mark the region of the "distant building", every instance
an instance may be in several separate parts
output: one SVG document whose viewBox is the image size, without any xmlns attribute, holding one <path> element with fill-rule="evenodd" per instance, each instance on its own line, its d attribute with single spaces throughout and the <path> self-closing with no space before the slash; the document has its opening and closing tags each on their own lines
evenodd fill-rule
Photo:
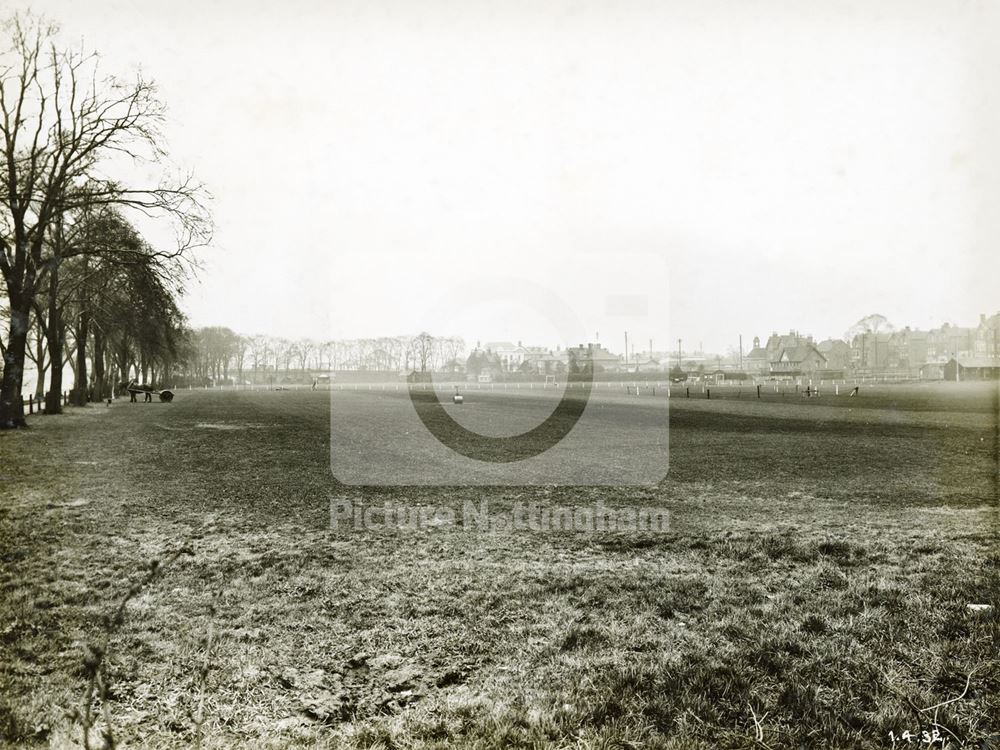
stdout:
<svg viewBox="0 0 1000 750">
<path fill-rule="evenodd" d="M 946 323 L 937 328 L 929 330 L 912 329 L 908 326 L 897 331 L 865 332 L 857 334 L 851 342 L 851 366 L 859 374 L 891 375 L 932 379 L 937 370 L 933 365 L 942 365 L 952 358 L 996 357 L 1000 338 L 1000 313 L 988 317 L 981 313 L 978 327 L 964 327 Z"/>
<path fill-rule="evenodd" d="M 470 354 L 464 366 L 468 381 L 491 382 L 500 376 L 504 370 L 501 361 L 495 352 L 477 347 Z"/>
<path fill-rule="evenodd" d="M 927 332 L 928 338 L 927 360 L 931 360 L 945 357 L 949 358 L 956 357 L 969 357 L 975 355 L 977 329 L 957 326 L 946 323 L 939 328 Z"/>
<path fill-rule="evenodd" d="M 920 366 L 928 361 L 928 356 L 930 337 L 927 331 L 917 330 L 907 327 L 902 330 L 895 332 L 890 336 L 888 370 L 892 372 L 912 376 L 919 376 Z"/>
<path fill-rule="evenodd" d="M 569 357 L 565 350 L 555 351 L 541 347 L 528 347 L 521 370 L 541 375 L 557 375 L 564 374 L 567 370 Z"/>
<path fill-rule="evenodd" d="M 634 365 L 633 364 L 634 371 L 641 373 L 648 373 L 663 372 L 665 369 L 665 365 L 658 360 L 653 358 L 649 358 Z"/>
<path fill-rule="evenodd" d="M 986 380 L 1000 380 L 1000 359 L 988 357 L 958 357 L 950 359 L 944 366 L 943 371 L 944 379 L 951 381 Z"/>
<path fill-rule="evenodd" d="M 827 361 L 825 356 L 810 342 L 791 347 L 783 348 L 777 359 L 771 363 L 771 377 L 792 378 L 817 375 L 826 368 Z"/>
<path fill-rule="evenodd" d="M 443 363 L 441 367 L 441 372 L 457 374 L 465 372 L 465 364 L 460 358 L 452 358 Z"/>
<path fill-rule="evenodd" d="M 889 368 L 891 344 L 894 335 L 890 332 L 876 332 L 866 331 L 855 335 L 851 342 L 851 367 L 856 373 L 864 374 L 885 373 Z"/>
<path fill-rule="evenodd" d="M 962 363 L 976 361 L 978 366 L 969 364 L 967 376 L 962 369 L 958 377 L 974 378 L 986 372 L 982 360 L 1000 360 L 1000 312 L 991 315 L 981 314 L 976 327 L 958 326 L 948 323 L 929 330 L 912 329 L 908 326 L 898 330 L 862 331 L 848 341 L 830 338 L 815 345 L 811 336 L 802 336 L 793 330 L 786 335 L 772 334 L 763 346 L 756 336 L 751 351 L 743 357 L 743 369 L 752 377 L 798 377 L 841 378 L 848 374 L 902 378 L 936 379 L 946 377 L 944 369 L 949 360 L 955 359 L 957 368 L 965 367 Z"/>
<path fill-rule="evenodd" d="M 974 355 L 996 358 L 1000 357 L 1000 312 L 988 317 L 984 314 L 980 314 L 980 321 L 976 331 L 974 345 Z"/>
<path fill-rule="evenodd" d="M 942 380 L 944 376 L 945 363 L 937 362 L 927 362 L 920 366 L 918 372 L 921 380 Z"/>
<path fill-rule="evenodd" d="M 755 337 L 753 341 L 754 345 L 749 354 L 743 358 L 743 371 L 753 377 L 767 377 L 790 378 L 815 375 L 828 368 L 827 358 L 815 345 L 811 336 L 803 336 L 795 331 L 791 331 L 786 335 L 780 335 L 776 332 L 772 333 L 765 346 L 761 347 L 759 337 Z"/>
<path fill-rule="evenodd" d="M 835 370 L 843 371 L 847 369 L 851 361 L 851 347 L 846 341 L 839 339 L 826 339 L 815 346 L 823 354 L 826 359 L 826 369 Z"/>
<path fill-rule="evenodd" d="M 529 351 L 519 340 L 516 345 L 505 341 L 498 342 L 487 342 L 485 349 L 496 354 L 503 370 L 507 372 L 514 372 L 519 370 L 527 357 Z"/>
<path fill-rule="evenodd" d="M 595 373 L 606 372 L 615 372 L 623 369 L 622 361 L 618 355 L 613 354 L 598 344 L 592 343 L 566 349 L 571 372 L 574 363 L 580 363 L 593 362 Z"/>
<path fill-rule="evenodd" d="M 749 353 L 743 357 L 743 367 L 746 372 L 754 376 L 767 376 L 770 371 L 770 366 L 771 356 L 767 349 L 760 346 L 760 338 L 755 336 L 753 340 L 753 347 Z"/>
</svg>

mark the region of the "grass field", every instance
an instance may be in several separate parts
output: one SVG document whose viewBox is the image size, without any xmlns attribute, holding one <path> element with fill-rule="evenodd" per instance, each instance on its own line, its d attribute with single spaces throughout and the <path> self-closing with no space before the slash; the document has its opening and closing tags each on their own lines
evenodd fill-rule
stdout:
<svg viewBox="0 0 1000 750">
<path fill-rule="evenodd" d="M 109 632 L 103 621 L 155 562 L 187 549 L 129 601 L 108 642 L 106 708 L 93 737 L 110 721 L 118 743 L 151 747 L 437 747 L 892 747 L 890 734 L 937 732 L 945 746 L 1000 747 L 1000 575 L 996 386 L 866 387 L 858 398 L 776 396 L 670 399 L 670 475 L 655 488 L 444 487 L 346 489 L 330 475 L 330 394 L 319 392 L 180 392 L 173 404 L 95 406 L 33 421 L 28 431 L 0 434 L 0 733 L 7 746 L 78 746 L 92 649 Z M 444 527 L 406 532 L 329 530 L 329 500 L 345 494 L 362 502 L 453 507 L 485 499 L 498 511 L 519 502 L 664 506 L 671 510 L 670 534 L 490 532 Z M 664 398 L 598 394 L 611 421 L 663 407 Z M 505 394 L 479 403 L 517 406 L 533 395 Z"/>
</svg>

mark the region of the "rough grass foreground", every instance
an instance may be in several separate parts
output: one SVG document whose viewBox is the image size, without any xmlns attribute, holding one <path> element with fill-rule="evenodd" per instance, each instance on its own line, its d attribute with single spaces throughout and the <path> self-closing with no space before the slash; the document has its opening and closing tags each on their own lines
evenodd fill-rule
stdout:
<svg viewBox="0 0 1000 750">
<path fill-rule="evenodd" d="M 937 734 L 946 746 L 988 747 L 1000 741 L 1000 695 L 995 412 L 879 411 L 819 429 L 808 407 L 691 402 L 673 409 L 671 478 L 652 491 L 471 489 L 353 493 L 364 501 L 453 506 L 485 497 L 497 511 L 518 501 L 664 505 L 673 513 L 669 535 L 476 532 L 451 527 L 399 532 L 330 532 L 325 525 L 331 493 L 324 395 L 304 393 L 192 394 L 167 405 L 119 404 L 34 420 L 32 430 L 0 436 L 0 736 L 8 746 L 81 745 L 87 692 L 103 639 L 102 684 L 92 699 L 92 746 L 99 746 L 109 726 L 117 744 L 156 747 L 305 746 L 891 747 L 891 736 Z M 120 623 L 105 624 L 132 589 Z"/>
</svg>

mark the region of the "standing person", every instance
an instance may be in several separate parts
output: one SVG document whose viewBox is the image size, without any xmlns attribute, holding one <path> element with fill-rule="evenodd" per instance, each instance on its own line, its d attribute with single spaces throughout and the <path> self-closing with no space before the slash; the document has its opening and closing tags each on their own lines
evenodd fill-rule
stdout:
<svg viewBox="0 0 1000 750">
<path fill-rule="evenodd" d="M 136 381 L 133 377 L 128 383 L 126 387 L 130 397 L 130 403 L 137 403 L 136 394 Z"/>
<path fill-rule="evenodd" d="M 311 388 L 314 392 L 316 390 L 317 386 L 317 380 L 315 377 L 312 381 L 312 385 Z"/>
</svg>

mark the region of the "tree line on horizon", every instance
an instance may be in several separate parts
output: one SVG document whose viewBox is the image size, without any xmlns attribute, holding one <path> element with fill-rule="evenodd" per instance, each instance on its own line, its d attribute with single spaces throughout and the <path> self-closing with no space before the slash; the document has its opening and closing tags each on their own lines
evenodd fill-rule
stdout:
<svg viewBox="0 0 1000 750">
<path fill-rule="evenodd" d="M 258 382 L 262 379 L 300 377 L 310 373 L 343 370 L 362 370 L 378 372 L 429 371 L 459 370 L 464 364 L 465 340 L 456 336 L 433 336 L 425 331 L 417 334 L 352 339 L 318 340 L 310 338 L 290 338 L 262 335 L 241 335 L 226 327 L 204 327 L 187 331 L 180 350 L 179 367 L 172 375 L 175 382 Z"/>
</svg>

